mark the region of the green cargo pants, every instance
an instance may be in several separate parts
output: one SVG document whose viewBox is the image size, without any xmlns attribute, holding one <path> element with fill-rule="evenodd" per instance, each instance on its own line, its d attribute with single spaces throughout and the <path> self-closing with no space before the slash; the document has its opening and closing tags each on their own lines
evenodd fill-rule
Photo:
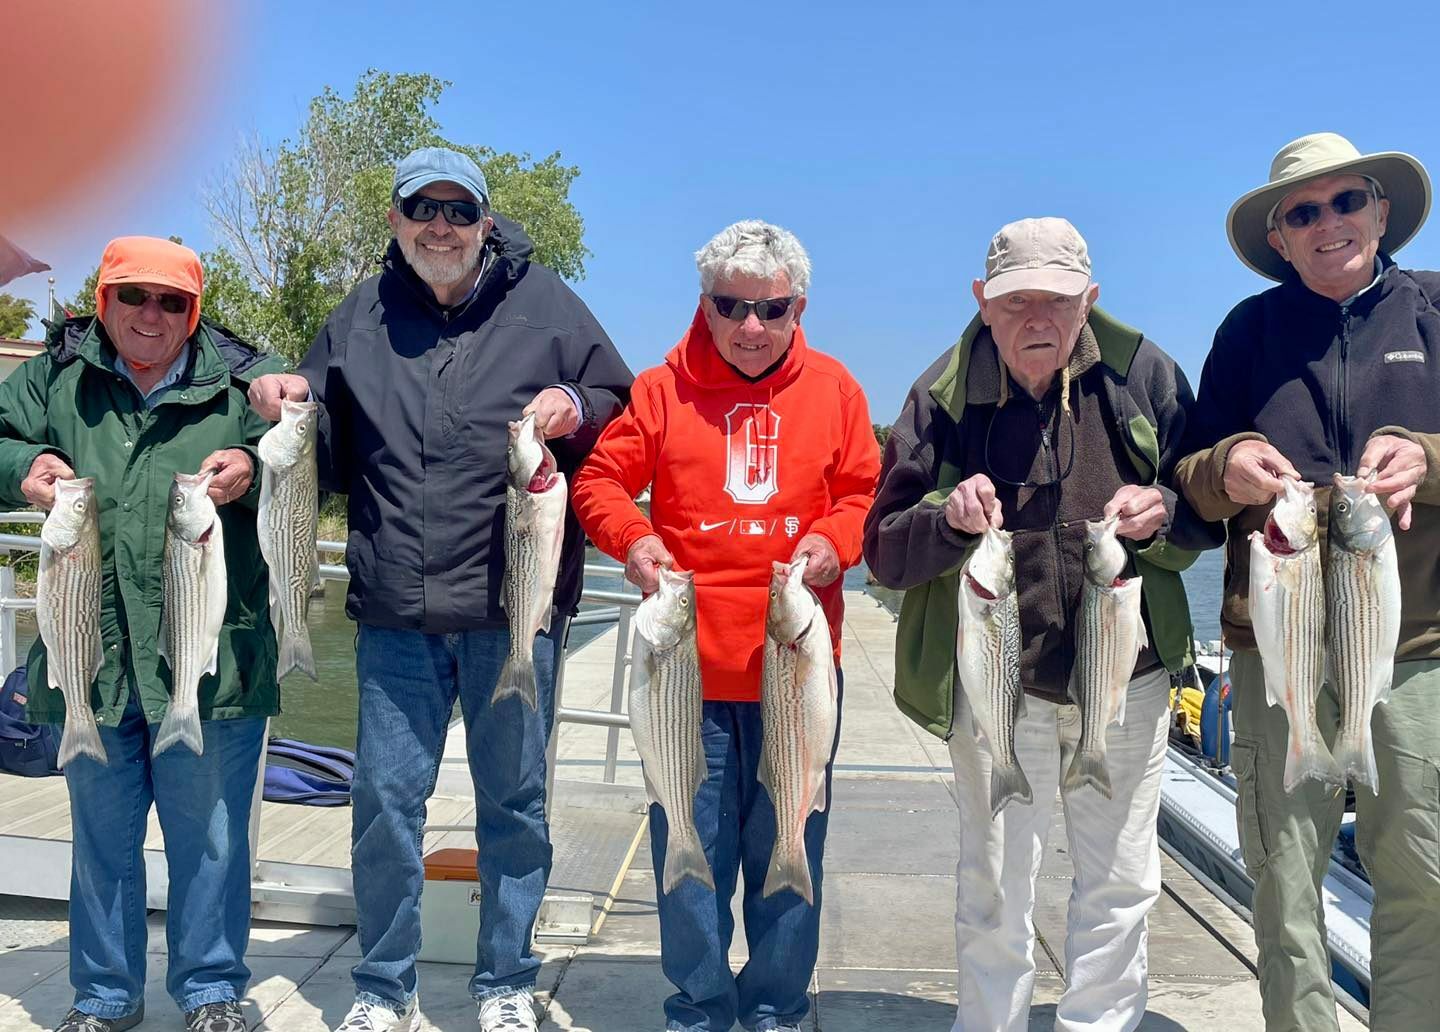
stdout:
<svg viewBox="0 0 1440 1032">
<path fill-rule="evenodd" d="M 1235 737 L 1231 759 L 1239 784 L 1237 818 L 1244 861 L 1256 884 L 1252 906 L 1259 957 L 1259 977 L 1267 1032 L 1325 1032 L 1338 1029 L 1319 891 L 1342 817 L 1343 795 L 1317 782 L 1307 782 L 1290 795 L 1282 787 L 1289 724 L 1281 708 L 1267 706 L 1259 653 L 1236 652 L 1230 666 Z M 1375 889 L 1371 923 L 1371 1029 L 1386 1032 L 1440 1027 L 1440 661 L 1397 662 L 1390 702 L 1375 708 L 1372 720 L 1380 793 L 1357 789 L 1357 848 Z M 1317 704 L 1317 719 L 1326 744 L 1333 744 L 1339 721 L 1338 698 L 1328 684 Z"/>
</svg>

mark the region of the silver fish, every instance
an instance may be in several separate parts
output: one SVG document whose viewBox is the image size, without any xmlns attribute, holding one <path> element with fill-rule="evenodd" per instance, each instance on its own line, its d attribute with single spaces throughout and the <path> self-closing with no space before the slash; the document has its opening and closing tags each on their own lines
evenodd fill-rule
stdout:
<svg viewBox="0 0 1440 1032">
<path fill-rule="evenodd" d="M 509 424 L 508 473 L 504 548 L 506 562 L 501 599 L 509 623 L 509 651 L 492 695 L 492 705 L 511 695 L 520 697 L 533 711 L 537 706 L 536 677 L 533 660 L 534 639 L 541 630 L 548 632 L 563 543 L 567 495 L 566 478 L 558 470 L 554 456 L 544 444 L 533 413 Z"/>
<path fill-rule="evenodd" d="M 61 690 L 66 704 L 66 719 L 58 757 L 59 766 L 66 767 L 75 756 L 86 755 L 103 764 L 109 762 L 91 703 L 91 687 L 105 660 L 100 626 L 102 566 L 97 509 L 93 478 L 55 481 L 55 501 L 42 526 L 36 605 L 37 628 L 45 646 L 48 685 Z"/>
<path fill-rule="evenodd" d="M 1147 641 L 1142 614 L 1142 577 L 1122 578 L 1128 555 L 1116 535 L 1118 516 L 1086 523 L 1085 570 L 1077 630 L 1076 695 L 1082 717 L 1081 736 L 1064 780 L 1067 791 L 1089 784 L 1107 798 L 1113 797 L 1106 756 L 1106 731 L 1112 723 L 1123 724 L 1129 683 L 1139 653 Z"/>
<path fill-rule="evenodd" d="M 713 890 L 713 876 L 695 826 L 693 810 L 695 796 L 705 778 L 706 764 L 702 739 L 702 686 L 696 639 L 694 574 L 659 570 L 659 589 L 637 606 L 629 711 L 632 733 L 639 754 L 649 800 L 662 806 L 669 827 L 662 887 L 668 894 L 688 875 Z"/>
<path fill-rule="evenodd" d="M 1263 667 L 1267 703 L 1284 708 L 1289 724 L 1289 740 L 1283 787 L 1290 793 L 1305 779 L 1312 778 L 1333 784 L 1343 784 L 1343 778 L 1321 736 L 1316 721 L 1316 701 L 1322 688 L 1324 672 L 1325 601 L 1313 485 L 1286 479 L 1283 493 L 1267 517 L 1263 531 L 1252 532 L 1249 595 L 1250 616 Z"/>
<path fill-rule="evenodd" d="M 307 621 L 311 594 L 318 583 L 316 548 L 318 517 L 318 477 L 316 463 L 317 403 L 287 400 L 281 402 L 281 420 L 261 437 L 258 448 L 262 465 L 257 527 L 260 548 L 268 566 L 270 615 L 278 646 L 277 680 L 296 668 L 319 681 Z"/>
<path fill-rule="evenodd" d="M 163 559 L 163 597 L 159 649 L 171 672 L 171 700 L 152 747 L 154 757 L 176 744 L 185 744 L 197 755 L 203 754 L 203 737 L 198 707 L 199 680 L 217 671 L 219 639 L 227 604 L 228 589 L 222 527 L 214 504 L 206 492 L 214 473 L 207 472 L 195 475 L 176 473 L 170 490 Z"/>
<path fill-rule="evenodd" d="M 838 688 L 829 623 L 816 595 L 802 582 L 809 558 L 804 557 L 792 564 L 774 562 L 770 587 L 761 704 L 763 730 L 758 769 L 759 782 L 768 790 L 776 815 L 776 837 L 762 894 L 765 898 L 789 887 L 813 906 L 814 896 L 804 836 L 809 815 L 828 807 L 826 771 L 833 750 L 838 716 Z"/>
<path fill-rule="evenodd" d="M 1332 755 L 1339 769 L 1378 794 L 1379 786 L 1371 732 L 1371 714 L 1375 704 L 1387 701 L 1392 686 L 1394 659 L 1400 631 L 1401 589 L 1391 521 L 1378 497 L 1363 490 L 1369 481 L 1334 474 L 1328 521 L 1328 561 L 1325 573 L 1329 673 L 1341 703 L 1341 725 Z"/>
<path fill-rule="evenodd" d="M 1025 706 L 1019 673 L 1021 636 L 1013 548 L 1009 531 L 987 529 L 962 570 L 960 578 L 957 665 L 960 681 L 981 735 L 985 739 L 992 759 L 991 804 L 993 817 L 1013 798 L 1027 805 L 1033 801 L 1032 789 L 1015 755 L 1014 737 L 1016 723 Z"/>
</svg>

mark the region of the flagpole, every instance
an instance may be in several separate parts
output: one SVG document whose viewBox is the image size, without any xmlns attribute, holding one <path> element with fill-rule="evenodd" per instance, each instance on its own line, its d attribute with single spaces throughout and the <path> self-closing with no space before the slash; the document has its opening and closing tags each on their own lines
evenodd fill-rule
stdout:
<svg viewBox="0 0 1440 1032">
<path fill-rule="evenodd" d="M 47 312 L 53 313 L 55 301 L 55 277 L 51 276 L 47 277 L 48 289 L 48 295 Z"/>
</svg>

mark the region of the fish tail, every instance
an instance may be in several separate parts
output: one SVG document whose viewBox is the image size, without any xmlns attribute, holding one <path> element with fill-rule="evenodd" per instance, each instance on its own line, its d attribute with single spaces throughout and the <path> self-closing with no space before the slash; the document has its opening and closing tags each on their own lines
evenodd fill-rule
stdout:
<svg viewBox="0 0 1440 1032">
<path fill-rule="evenodd" d="M 1378 793 L 1378 774 L 1372 741 L 1368 735 L 1346 735 L 1337 740 L 1332 756 L 1337 769 L 1355 780 L 1356 784 L 1362 784 L 1369 788 L 1372 793 Z"/>
<path fill-rule="evenodd" d="M 1007 764 L 993 766 L 991 774 L 991 795 L 992 817 L 996 816 L 1006 804 L 1017 798 L 1024 806 L 1033 803 L 1032 790 L 1027 778 L 1017 760 L 1012 758 Z"/>
<path fill-rule="evenodd" d="M 688 875 L 713 891 L 715 887 L 709 864 L 699 839 L 693 827 L 682 830 L 671 825 L 667 844 L 662 886 L 664 892 L 669 893 Z"/>
<path fill-rule="evenodd" d="M 1113 798 L 1113 790 L 1104 753 L 1092 750 L 1077 750 L 1067 771 L 1063 786 L 1067 792 L 1075 790 L 1086 785 L 1093 787 L 1107 799 Z"/>
<path fill-rule="evenodd" d="M 299 670 L 304 673 L 314 682 L 319 680 L 315 662 L 312 643 L 306 627 L 302 625 L 296 632 L 284 634 L 280 640 L 276 676 L 277 681 L 293 670 Z"/>
<path fill-rule="evenodd" d="M 99 734 L 98 726 L 92 713 L 79 715 L 72 713 L 67 715 L 57 759 L 58 766 L 65 768 L 72 760 L 81 755 L 88 756 L 102 764 L 108 764 L 108 755 Z"/>
<path fill-rule="evenodd" d="M 198 710 L 194 708 L 178 708 L 172 703 L 161 723 L 152 748 L 152 757 L 157 757 L 168 749 L 177 744 L 185 744 L 197 756 L 203 755 L 203 735 Z"/>
<path fill-rule="evenodd" d="M 517 696 L 533 710 L 537 710 L 537 698 L 536 677 L 533 659 L 530 655 L 512 654 L 504 662 L 491 699 L 491 706 L 497 705 L 501 700 L 511 696 Z"/>
<path fill-rule="evenodd" d="M 798 841 L 792 850 L 782 850 L 782 845 L 778 840 L 772 854 L 761 898 L 767 898 L 785 889 L 791 889 L 805 900 L 807 904 L 814 906 L 814 893 L 803 839 Z"/>
<path fill-rule="evenodd" d="M 1286 792 L 1291 794 L 1305 779 L 1314 779 L 1333 786 L 1344 787 L 1346 777 L 1318 734 L 1293 738 L 1287 754 L 1283 785 Z"/>
</svg>

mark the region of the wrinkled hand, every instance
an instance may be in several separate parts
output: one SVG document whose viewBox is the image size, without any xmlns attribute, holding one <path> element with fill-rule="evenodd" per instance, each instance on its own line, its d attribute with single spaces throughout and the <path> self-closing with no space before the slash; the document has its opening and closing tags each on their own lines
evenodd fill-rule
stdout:
<svg viewBox="0 0 1440 1032">
<path fill-rule="evenodd" d="M 1164 524 L 1167 516 L 1163 495 L 1157 488 L 1134 485 L 1123 485 L 1104 507 L 1104 517 L 1119 516 L 1116 531 L 1118 537 L 1141 541 L 1147 540 L 1154 536 Z"/>
<path fill-rule="evenodd" d="M 1371 438 L 1362 454 L 1357 475 L 1363 478 L 1374 472 L 1377 478 L 1364 489 L 1368 492 L 1380 496 L 1388 508 L 1399 513 L 1398 525 L 1402 531 L 1410 529 L 1412 514 L 1412 501 L 1418 486 L 1428 473 L 1428 466 L 1423 447 L 1408 439 L 1392 435 L 1380 435 Z"/>
<path fill-rule="evenodd" d="M 659 536 L 651 534 L 641 538 L 632 545 L 628 553 L 625 566 L 625 578 L 640 588 L 643 594 L 649 595 L 659 589 L 659 571 L 661 567 L 668 569 L 673 565 L 673 556 L 668 552 Z"/>
<path fill-rule="evenodd" d="M 953 529 L 962 533 L 978 535 L 991 528 L 999 529 L 1003 524 L 1002 504 L 996 498 L 993 484 L 985 474 L 976 474 L 956 486 L 947 499 L 944 506 L 944 515 L 947 522 Z"/>
<path fill-rule="evenodd" d="M 1283 477 L 1289 477 L 1299 480 L 1300 474 L 1281 453 L 1266 441 L 1246 440 L 1231 447 L 1227 456 L 1224 474 L 1224 487 L 1227 495 L 1233 503 L 1247 506 L 1268 504 L 1284 490 Z"/>
<path fill-rule="evenodd" d="M 213 471 L 214 475 L 209 484 L 207 494 L 218 507 L 242 496 L 248 491 L 252 481 L 253 469 L 250 455 L 241 449 L 225 449 L 214 452 L 201 463 L 199 472 Z"/>
<path fill-rule="evenodd" d="M 800 539 L 790 559 L 791 564 L 804 556 L 808 556 L 808 563 L 802 579 L 805 584 L 812 587 L 823 587 L 835 581 L 842 572 L 838 555 L 829 540 L 822 535 L 811 532 Z"/>
<path fill-rule="evenodd" d="M 580 425 L 581 415 L 567 391 L 557 387 L 548 387 L 540 392 L 522 411 L 522 416 L 536 413 L 536 424 L 546 439 L 568 436 Z"/>
<path fill-rule="evenodd" d="M 32 505 L 47 511 L 52 508 L 55 500 L 55 481 L 59 479 L 75 479 L 75 472 L 57 455 L 48 452 L 39 454 L 33 462 L 27 475 L 21 482 L 21 492 Z"/>
<path fill-rule="evenodd" d="M 248 392 L 248 399 L 251 406 L 262 418 L 274 422 L 281 418 L 281 400 L 304 401 L 311 395 L 308 381 L 302 376 L 294 374 L 265 374 L 252 382 Z"/>
</svg>

